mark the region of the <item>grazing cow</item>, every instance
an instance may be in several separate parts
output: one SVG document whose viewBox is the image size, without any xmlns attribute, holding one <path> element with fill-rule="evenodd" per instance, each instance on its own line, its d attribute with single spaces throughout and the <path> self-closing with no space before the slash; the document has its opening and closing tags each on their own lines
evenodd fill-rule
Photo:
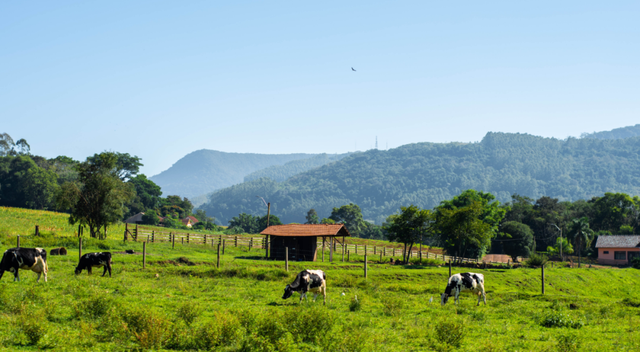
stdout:
<svg viewBox="0 0 640 352">
<path fill-rule="evenodd" d="M 110 278 L 111 276 L 111 252 L 100 252 L 96 253 L 88 253 L 83 255 L 80 260 L 78 265 L 75 270 L 76 275 L 80 274 L 82 270 L 86 269 L 90 275 L 93 267 L 104 267 L 103 277 L 108 270 Z"/>
<path fill-rule="evenodd" d="M 486 304 L 486 297 L 484 287 L 484 277 L 482 274 L 472 273 L 460 273 L 454 275 L 449 278 L 447 286 L 444 293 L 441 296 L 441 306 L 445 305 L 452 294 L 452 290 L 455 298 L 455 303 L 459 303 L 459 295 L 461 291 L 470 291 L 478 296 L 478 305 L 480 305 L 481 297 L 484 301 L 485 306 Z"/>
<path fill-rule="evenodd" d="M 292 296 L 293 292 L 300 292 L 300 302 L 306 297 L 306 293 L 310 292 L 314 293 L 314 302 L 317 297 L 318 293 L 323 293 L 324 303 L 326 306 L 326 274 L 321 270 L 302 270 L 297 276 L 293 283 L 286 286 L 284 294 L 282 298 L 286 299 Z"/>
<path fill-rule="evenodd" d="M 19 276 L 19 269 L 30 269 L 38 274 L 38 283 L 42 274 L 44 274 L 44 281 L 47 282 L 47 275 L 48 269 L 46 261 L 46 250 L 39 248 L 10 248 L 4 252 L 2 259 L 0 262 L 0 280 L 6 270 L 14 274 L 14 281 L 20 281 Z"/>
</svg>

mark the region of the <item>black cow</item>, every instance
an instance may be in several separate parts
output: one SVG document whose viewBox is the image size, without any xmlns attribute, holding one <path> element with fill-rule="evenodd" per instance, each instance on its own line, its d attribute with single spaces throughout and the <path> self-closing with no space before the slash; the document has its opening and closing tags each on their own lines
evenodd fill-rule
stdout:
<svg viewBox="0 0 640 352">
<path fill-rule="evenodd" d="M 20 281 L 19 276 L 19 269 L 30 269 L 38 274 L 38 283 L 42 274 L 44 274 L 44 281 L 47 282 L 47 275 L 48 269 L 46 261 L 46 250 L 39 248 L 10 248 L 4 252 L 2 259 L 0 262 L 0 280 L 6 270 L 7 271 L 14 273 L 14 281 Z"/>
<path fill-rule="evenodd" d="M 282 298 L 286 299 L 292 296 L 293 292 L 300 292 L 300 302 L 306 297 L 306 293 L 310 292 L 314 293 L 314 302 L 319 292 L 322 293 L 324 298 L 324 304 L 326 304 L 326 274 L 321 270 L 304 270 L 299 273 L 293 283 L 286 286 L 284 294 Z"/>
<path fill-rule="evenodd" d="M 104 271 L 102 276 L 105 276 L 107 269 L 111 278 L 111 252 L 99 252 L 97 253 L 88 253 L 83 255 L 80 260 L 78 265 L 75 270 L 75 275 L 80 274 L 82 270 L 86 269 L 90 275 L 93 267 L 104 267 Z"/>
</svg>

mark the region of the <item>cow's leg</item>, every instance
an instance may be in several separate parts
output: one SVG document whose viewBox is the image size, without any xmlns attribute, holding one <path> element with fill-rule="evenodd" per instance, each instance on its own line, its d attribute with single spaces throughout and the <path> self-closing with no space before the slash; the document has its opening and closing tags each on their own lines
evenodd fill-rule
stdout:
<svg viewBox="0 0 640 352">
<path fill-rule="evenodd" d="M 0 270 L 0 279 L 1 279 L 4 273 L 4 270 Z"/>
<path fill-rule="evenodd" d="M 43 270 L 44 278 L 44 282 L 47 282 L 48 266 L 46 262 L 47 261 L 43 261 Z"/>
<path fill-rule="evenodd" d="M 107 269 L 107 265 L 104 265 L 104 269 L 102 277 L 104 277 L 106 275 Z"/>
<path fill-rule="evenodd" d="M 87 269 L 88 270 L 88 274 L 91 275 L 92 273 L 92 267 L 89 265 Z"/>
<path fill-rule="evenodd" d="M 459 299 L 460 289 L 458 288 L 455 289 L 455 294 L 454 303 L 457 304 L 459 303 Z"/>
<path fill-rule="evenodd" d="M 481 288 L 481 292 L 484 303 L 485 306 L 486 304 L 486 295 L 483 285 Z M 478 304 L 479 306 L 479 303 Z"/>
<path fill-rule="evenodd" d="M 313 302 L 314 301 L 315 302 L 317 298 L 318 294 L 317 290 L 314 294 Z"/>
<path fill-rule="evenodd" d="M 326 305 L 326 287 L 324 286 L 322 287 L 323 301 L 324 301 L 323 304 Z"/>
<path fill-rule="evenodd" d="M 38 283 L 42 274 L 41 272 L 37 272 L 37 281 Z"/>
<path fill-rule="evenodd" d="M 112 267 L 111 269 L 111 263 L 109 263 L 111 262 L 107 263 L 106 267 L 108 270 L 110 278 L 111 276 Z"/>
<path fill-rule="evenodd" d="M 20 281 L 19 276 L 19 269 L 17 268 L 15 268 L 14 275 L 14 282 L 17 281 L 19 282 Z"/>
</svg>

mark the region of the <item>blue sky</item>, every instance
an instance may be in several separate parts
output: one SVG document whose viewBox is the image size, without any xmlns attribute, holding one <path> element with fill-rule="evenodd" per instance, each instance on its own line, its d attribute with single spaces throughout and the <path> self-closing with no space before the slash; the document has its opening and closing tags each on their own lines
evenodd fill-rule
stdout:
<svg viewBox="0 0 640 352">
<path fill-rule="evenodd" d="M 338 153 L 372 148 L 377 135 L 380 149 L 418 142 L 479 141 L 489 131 L 516 132 L 560 138 L 640 123 L 640 22 L 640 2 L 541 1 L 535 2 L 322 1 L 253 1 L 4 1 L 0 3 L 0 132 L 7 132 L 15 139 L 26 138 L 35 154 L 51 157 L 66 155 L 80 160 L 103 150 L 126 152 L 143 157 L 143 172 L 151 176 L 166 169 L 183 156 L 197 149 L 266 153 Z"/>
</svg>

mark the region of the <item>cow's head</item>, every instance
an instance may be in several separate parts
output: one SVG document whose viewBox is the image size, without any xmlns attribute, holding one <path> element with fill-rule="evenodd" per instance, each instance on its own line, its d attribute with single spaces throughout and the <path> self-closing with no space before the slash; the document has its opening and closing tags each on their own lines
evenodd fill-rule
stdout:
<svg viewBox="0 0 640 352">
<path fill-rule="evenodd" d="M 284 295 L 283 293 L 282 299 L 286 299 L 292 296 L 293 292 L 293 289 L 291 289 L 290 285 L 287 285 L 285 288 Z"/>
<path fill-rule="evenodd" d="M 77 266 L 75 269 L 75 274 L 77 275 L 81 273 L 82 269 L 81 270 L 80 266 Z"/>
<path fill-rule="evenodd" d="M 444 293 L 442 293 L 441 296 L 441 306 L 443 306 L 447 303 L 449 296 L 448 294 Z"/>
</svg>

